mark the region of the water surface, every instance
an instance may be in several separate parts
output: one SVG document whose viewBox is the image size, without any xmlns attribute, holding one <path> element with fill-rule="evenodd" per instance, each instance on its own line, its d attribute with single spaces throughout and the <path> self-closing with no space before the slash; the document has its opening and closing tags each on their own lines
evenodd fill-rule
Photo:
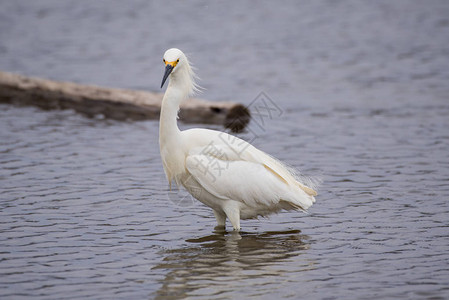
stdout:
<svg viewBox="0 0 449 300">
<path fill-rule="evenodd" d="M 265 90 L 268 104 L 277 110 L 271 115 L 261 110 L 242 137 L 306 174 L 323 179 L 316 202 L 308 214 L 288 212 L 267 219 L 242 221 L 242 233 L 214 233 L 215 220 L 211 210 L 181 193 L 169 193 L 158 153 L 158 121 L 120 122 L 99 118 L 89 119 L 70 111 L 44 111 L 30 107 L 0 106 L 0 299 L 144 299 L 234 299 L 238 298 L 337 299 L 444 299 L 449 297 L 449 203 L 449 159 L 448 46 L 449 16 L 447 1 L 322 1 L 286 3 L 280 7 L 267 3 L 254 8 L 249 1 L 238 4 L 189 2 L 174 9 L 162 9 L 173 4 L 142 1 L 119 2 L 45 1 L 1 1 L 0 69 L 56 79 L 157 91 L 163 71 L 161 56 L 164 50 L 175 45 L 190 52 L 206 89 L 203 98 L 238 100 L 255 108 L 263 102 L 255 96 Z M 181 125 L 182 129 L 205 125 Z"/>
</svg>

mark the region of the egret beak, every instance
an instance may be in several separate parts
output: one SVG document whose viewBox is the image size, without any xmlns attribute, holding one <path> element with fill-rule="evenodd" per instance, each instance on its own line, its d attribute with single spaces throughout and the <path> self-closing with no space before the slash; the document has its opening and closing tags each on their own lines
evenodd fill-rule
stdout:
<svg viewBox="0 0 449 300">
<path fill-rule="evenodd" d="M 161 89 L 162 88 L 166 80 L 174 68 L 174 66 L 172 64 L 168 63 L 166 65 L 165 71 L 161 85 Z"/>
</svg>

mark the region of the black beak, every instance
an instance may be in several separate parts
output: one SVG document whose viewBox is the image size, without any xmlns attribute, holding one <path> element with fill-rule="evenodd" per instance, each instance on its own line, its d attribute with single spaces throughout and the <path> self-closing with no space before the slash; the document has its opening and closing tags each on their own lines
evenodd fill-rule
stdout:
<svg viewBox="0 0 449 300">
<path fill-rule="evenodd" d="M 168 64 L 166 66 L 165 73 L 163 77 L 162 83 L 161 84 L 161 88 L 162 88 L 166 80 L 172 71 L 174 67 L 172 65 Z"/>
</svg>

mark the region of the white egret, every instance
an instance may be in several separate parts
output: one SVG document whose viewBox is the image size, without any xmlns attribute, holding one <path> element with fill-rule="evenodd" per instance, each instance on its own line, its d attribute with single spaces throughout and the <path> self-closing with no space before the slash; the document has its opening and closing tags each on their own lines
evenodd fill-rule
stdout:
<svg viewBox="0 0 449 300">
<path fill-rule="evenodd" d="M 217 222 L 217 227 L 224 227 L 227 217 L 236 231 L 240 230 L 240 219 L 248 219 L 264 216 L 284 210 L 295 210 L 306 211 L 315 201 L 316 191 L 304 185 L 294 173 L 279 161 L 259 150 L 245 141 L 223 132 L 205 129 L 192 129 L 180 131 L 177 125 L 177 118 L 180 102 L 196 91 L 195 76 L 187 58 L 181 50 L 173 48 L 166 51 L 163 58 L 165 65 L 165 73 L 161 85 L 161 89 L 168 77 L 169 83 L 162 101 L 160 119 L 159 140 L 161 156 L 165 173 L 170 184 L 174 180 L 178 186 L 183 185 L 189 193 L 202 203 L 212 208 Z"/>
</svg>

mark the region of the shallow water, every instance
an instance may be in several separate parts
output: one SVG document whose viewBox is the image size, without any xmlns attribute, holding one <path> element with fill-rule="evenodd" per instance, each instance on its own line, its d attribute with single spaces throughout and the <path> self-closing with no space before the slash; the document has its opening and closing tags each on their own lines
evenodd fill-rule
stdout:
<svg viewBox="0 0 449 300">
<path fill-rule="evenodd" d="M 221 1 L 209 6 L 199 3 L 180 7 L 177 19 L 166 10 L 158 14 L 159 4 L 147 7 L 144 0 L 104 7 L 102 2 L 36 1 L 0 2 L 8 29 L 0 31 L 0 69 L 59 79 L 133 88 L 157 89 L 162 74 L 161 53 L 172 44 L 179 44 L 191 52 L 207 89 L 202 96 L 211 99 L 240 98 L 253 109 L 254 119 L 243 138 L 307 174 L 323 179 L 316 202 L 308 214 L 289 212 L 266 219 L 242 221 L 242 233 L 214 233 L 215 220 L 211 210 L 181 193 L 169 193 L 158 154 L 158 121 L 126 122 L 86 118 L 71 111 L 43 111 L 35 108 L 0 105 L 0 299 L 69 299 L 92 298 L 221 299 L 242 298 L 375 299 L 444 299 L 449 297 L 449 134 L 448 72 L 447 18 L 445 1 L 374 2 L 315 2 L 296 7 L 293 2 L 278 9 L 266 3 L 247 16 L 249 3 L 223 10 Z M 309 25 L 292 40 L 288 38 L 302 22 Z M 194 17 L 195 13 L 215 25 L 201 27 Z M 190 40 L 195 30 L 208 38 Z M 168 21 L 187 37 L 163 25 Z M 263 99 L 273 110 L 271 115 L 262 107 Z M 7 11 L 16 12 L 18 19 L 8 17 Z M 268 21 L 253 28 L 264 15 Z M 28 29 L 31 24 L 37 29 L 34 35 Z M 266 90 L 266 98 L 255 96 Z M 296 49 L 289 53 L 282 45 Z M 247 68 L 236 67 L 247 61 Z M 213 35 L 221 30 L 228 35 Z M 219 50 L 224 43 L 229 51 Z M 220 22 L 230 17 L 234 22 Z M 184 128 L 203 125 L 180 125 Z"/>
</svg>

